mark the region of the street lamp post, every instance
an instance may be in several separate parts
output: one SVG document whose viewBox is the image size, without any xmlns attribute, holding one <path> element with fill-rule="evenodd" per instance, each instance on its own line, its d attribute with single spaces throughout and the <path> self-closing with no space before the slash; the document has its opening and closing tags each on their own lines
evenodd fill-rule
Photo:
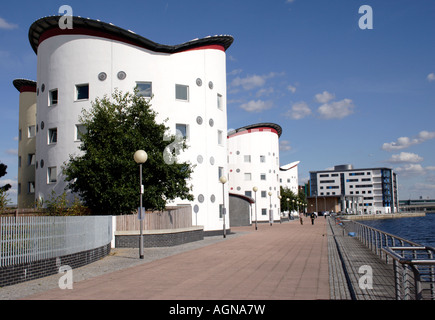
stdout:
<svg viewBox="0 0 435 320">
<path fill-rule="evenodd" d="M 139 150 L 135 152 L 134 157 L 135 162 L 139 164 L 140 186 L 140 205 L 138 213 L 140 221 L 140 234 L 139 253 L 140 259 L 144 259 L 143 246 L 143 222 L 144 216 L 143 207 L 142 194 L 143 196 L 142 174 L 142 164 L 146 162 L 148 158 L 147 153 L 143 150 Z"/>
<path fill-rule="evenodd" d="M 270 198 L 270 210 L 269 214 L 270 220 L 270 226 L 272 226 L 272 210 L 271 197 L 272 193 L 273 192 L 269 191 L 268 194 Z"/>
<path fill-rule="evenodd" d="M 283 196 L 279 195 L 278 196 L 280 207 L 279 207 L 280 209 L 279 210 L 280 224 L 282 223 L 281 218 L 282 213 L 281 202 L 282 197 Z"/>
<path fill-rule="evenodd" d="M 288 215 L 288 220 L 290 220 L 290 212 L 289 205 L 290 199 L 288 198 L 286 198 L 287 203 Z"/>
<path fill-rule="evenodd" d="M 225 176 L 221 176 L 220 179 L 219 179 L 222 184 L 223 192 L 223 207 L 222 211 L 223 221 L 223 238 L 226 238 L 226 232 L 225 217 L 226 213 L 225 204 L 225 200 L 224 185 L 227 181 L 227 178 Z"/>
<path fill-rule="evenodd" d="M 257 230 L 257 206 L 256 193 L 258 190 L 259 189 L 255 186 L 254 185 L 253 189 L 255 196 L 255 230 Z"/>
</svg>

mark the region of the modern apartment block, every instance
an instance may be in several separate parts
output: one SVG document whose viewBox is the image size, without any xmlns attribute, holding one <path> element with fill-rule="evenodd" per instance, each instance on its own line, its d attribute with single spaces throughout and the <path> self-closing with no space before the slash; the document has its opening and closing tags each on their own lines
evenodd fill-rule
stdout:
<svg viewBox="0 0 435 320">
<path fill-rule="evenodd" d="M 296 195 L 298 195 L 299 190 L 298 189 L 298 166 L 300 162 L 301 161 L 296 161 L 280 167 L 280 183 L 281 187 L 286 188 L 290 190 Z"/>
<path fill-rule="evenodd" d="M 18 209 L 31 208 L 35 205 L 35 166 L 36 160 L 35 156 L 36 152 L 36 88 L 37 86 L 35 81 L 24 79 L 15 79 L 13 82 L 14 87 L 19 91 L 19 110 L 18 153 L 18 179 L 17 202 Z"/>
<path fill-rule="evenodd" d="M 218 177 L 227 170 L 226 51 L 233 42 L 233 37 L 224 35 L 207 37 L 172 46 L 155 43 L 132 32 L 101 21 L 73 16 L 72 30 L 59 28 L 59 15 L 39 19 L 32 24 L 29 31 L 29 41 L 37 57 L 37 81 L 34 86 L 33 99 L 37 111 L 32 133 L 36 151 L 30 160 L 34 169 L 33 200 L 43 200 L 51 196 L 53 190 L 60 195 L 67 185 L 60 169 L 70 156 L 79 153 L 81 125 L 79 120 L 82 110 L 89 110 L 95 98 L 112 95 L 115 91 L 132 92 L 136 87 L 143 96 L 152 98 L 152 105 L 158 113 L 157 122 L 165 122 L 172 134 L 181 133 L 190 147 L 179 156 L 180 161 L 189 161 L 196 166 L 190 181 L 195 200 L 192 204 L 194 225 L 203 225 L 205 232 L 222 229 L 221 203 L 228 203 L 228 194 L 224 195 Z M 169 205 L 185 204 L 184 200 L 176 200 Z M 27 127 L 20 125 L 23 135 L 27 134 Z M 27 158 L 21 160 L 23 165 Z"/>
<path fill-rule="evenodd" d="M 228 133 L 228 176 L 229 192 L 246 196 L 254 199 L 258 202 L 254 205 L 257 209 L 256 213 L 252 214 L 252 221 L 267 222 L 279 221 L 280 217 L 280 176 L 279 153 L 279 138 L 282 133 L 282 129 L 279 125 L 271 123 L 259 123 L 240 128 Z M 253 187 L 257 187 L 257 192 L 254 191 Z"/>
<path fill-rule="evenodd" d="M 340 208 L 342 212 L 364 214 L 391 213 L 398 212 L 398 200 L 397 179 L 396 174 L 392 169 L 383 167 L 375 168 L 354 169 L 352 165 L 337 165 L 333 170 L 313 171 L 310 172 L 310 196 L 316 198 L 321 204 L 322 198 L 338 197 L 340 204 Z"/>
</svg>

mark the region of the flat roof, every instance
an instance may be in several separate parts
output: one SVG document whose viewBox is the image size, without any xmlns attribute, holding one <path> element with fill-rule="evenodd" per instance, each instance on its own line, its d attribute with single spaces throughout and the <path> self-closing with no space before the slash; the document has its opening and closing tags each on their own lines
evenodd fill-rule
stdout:
<svg viewBox="0 0 435 320">
<path fill-rule="evenodd" d="M 334 170 L 336 169 L 328 170 L 310 171 L 308 172 L 313 173 L 321 173 L 326 172 L 324 173 L 331 172 L 335 172 L 352 171 L 361 171 L 376 170 L 380 170 L 385 169 L 393 171 L 393 169 L 385 167 L 376 167 L 374 168 L 365 168 L 355 169 L 357 168 L 350 169 L 346 169 Z"/>
<path fill-rule="evenodd" d="M 37 20 L 30 26 L 28 35 L 31 47 L 37 54 L 37 49 L 41 42 L 50 37 L 60 35 L 84 34 L 116 40 L 130 44 L 156 52 L 167 53 L 176 53 L 194 49 L 198 49 L 202 47 L 208 47 L 225 51 L 229 48 L 233 41 L 233 37 L 228 35 L 210 36 L 200 39 L 196 39 L 177 45 L 165 45 L 156 43 L 137 34 L 132 31 L 123 29 L 112 24 L 92 19 L 73 16 L 73 29 L 61 29 L 59 26 L 59 19 L 64 16 L 49 16 Z"/>
</svg>

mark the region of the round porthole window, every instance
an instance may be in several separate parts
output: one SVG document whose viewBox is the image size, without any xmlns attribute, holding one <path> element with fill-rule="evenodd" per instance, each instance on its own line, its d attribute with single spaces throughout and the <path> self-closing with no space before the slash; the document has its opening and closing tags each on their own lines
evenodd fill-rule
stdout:
<svg viewBox="0 0 435 320">
<path fill-rule="evenodd" d="M 210 200 L 213 204 L 215 201 L 215 195 L 211 195 Z"/>
<path fill-rule="evenodd" d="M 203 121 L 202 117 L 198 116 L 196 119 L 197 122 L 200 126 L 203 122 Z"/>
<path fill-rule="evenodd" d="M 42 131 L 44 128 L 44 123 L 45 122 L 41 121 L 41 125 L 40 126 Z"/>
<path fill-rule="evenodd" d="M 40 163 L 40 167 L 43 168 L 44 166 L 44 160 L 41 160 Z"/>
<path fill-rule="evenodd" d="M 199 206 L 197 205 L 195 205 L 194 208 L 193 207 L 195 213 L 198 213 L 199 211 Z"/>
<path fill-rule="evenodd" d="M 117 76 L 119 80 L 124 80 L 126 77 L 126 73 L 123 71 L 119 71 L 121 72 L 118 72 Z"/>
<path fill-rule="evenodd" d="M 205 202 L 204 201 L 204 197 L 201 193 L 198 197 L 198 201 L 201 203 Z"/>
<path fill-rule="evenodd" d="M 214 157 L 210 157 L 210 164 L 213 165 L 214 165 L 215 161 Z"/>
<path fill-rule="evenodd" d="M 98 79 L 101 81 L 103 81 L 107 79 L 107 74 L 104 72 L 102 72 L 98 74 Z"/>
<path fill-rule="evenodd" d="M 212 119 L 209 120 L 209 124 L 212 128 L 214 125 L 214 120 Z"/>
<path fill-rule="evenodd" d="M 198 155 L 197 160 L 197 162 L 201 164 L 203 162 L 203 158 L 202 155 Z"/>
<path fill-rule="evenodd" d="M 42 84 L 41 88 L 41 92 L 44 92 L 45 88 L 45 84 Z"/>
<path fill-rule="evenodd" d="M 209 84 L 208 84 L 210 89 L 213 89 L 213 82 L 211 81 L 210 80 Z"/>
<path fill-rule="evenodd" d="M 200 86 L 198 87 L 202 86 L 202 80 L 199 78 L 197 78 L 196 81 L 197 86 Z"/>
</svg>

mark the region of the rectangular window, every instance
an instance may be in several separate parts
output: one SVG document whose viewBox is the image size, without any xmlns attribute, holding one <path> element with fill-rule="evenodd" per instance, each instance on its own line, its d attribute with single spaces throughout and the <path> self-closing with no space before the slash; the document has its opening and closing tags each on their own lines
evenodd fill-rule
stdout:
<svg viewBox="0 0 435 320">
<path fill-rule="evenodd" d="M 18 166 L 20 169 L 21 165 L 21 156 L 19 156 L 18 159 Z"/>
<path fill-rule="evenodd" d="M 268 215 L 267 214 L 267 209 L 266 208 L 262 208 L 261 210 L 261 214 L 264 216 Z"/>
<path fill-rule="evenodd" d="M 32 138 L 35 137 L 36 133 L 35 125 L 31 125 L 33 126 L 29 126 L 28 129 L 28 138 Z"/>
<path fill-rule="evenodd" d="M 57 128 L 53 128 L 48 130 L 48 143 L 51 144 L 57 143 Z"/>
<path fill-rule="evenodd" d="M 19 129 L 19 141 L 23 140 L 22 139 L 22 131 L 23 130 Z"/>
<path fill-rule="evenodd" d="M 181 135 L 184 139 L 188 140 L 189 137 L 188 132 L 188 125 L 184 124 L 176 124 L 176 135 Z"/>
<path fill-rule="evenodd" d="M 79 84 L 81 85 L 76 85 L 76 100 L 88 100 L 89 98 L 89 84 Z"/>
<path fill-rule="evenodd" d="M 245 173 L 244 176 L 245 181 L 251 181 L 251 173 Z"/>
<path fill-rule="evenodd" d="M 58 89 L 54 89 L 49 92 L 49 106 L 57 105 L 58 103 Z"/>
<path fill-rule="evenodd" d="M 21 183 L 18 183 L 18 193 L 20 196 L 21 192 Z"/>
<path fill-rule="evenodd" d="M 223 102 L 222 98 L 223 99 L 221 94 L 218 93 L 217 96 L 217 105 L 218 109 L 223 110 Z"/>
<path fill-rule="evenodd" d="M 244 162 L 249 163 L 251 162 L 251 156 L 249 155 L 244 155 Z"/>
<path fill-rule="evenodd" d="M 83 133 L 84 134 L 87 133 L 87 128 L 83 125 L 75 125 L 75 141 L 82 141 L 81 137 Z"/>
<path fill-rule="evenodd" d="M 245 191 L 245 196 L 253 198 L 252 197 L 252 192 L 250 191 Z"/>
<path fill-rule="evenodd" d="M 28 154 L 28 163 L 29 167 L 30 165 L 34 165 L 35 163 L 35 154 Z"/>
<path fill-rule="evenodd" d="M 137 84 L 138 94 L 144 97 L 148 97 L 151 98 L 152 96 L 152 83 L 150 82 L 137 82 Z"/>
<path fill-rule="evenodd" d="M 177 100 L 181 100 L 188 101 L 189 97 L 189 87 L 185 85 L 181 85 L 177 84 L 175 86 L 175 90 L 176 98 Z"/>
<path fill-rule="evenodd" d="M 31 181 L 29 182 L 28 183 L 28 193 L 31 194 L 35 193 L 35 182 Z"/>
<path fill-rule="evenodd" d="M 48 170 L 48 183 L 56 183 L 57 181 L 57 168 L 55 167 L 49 167 Z"/>
<path fill-rule="evenodd" d="M 261 191 L 261 198 L 266 198 L 267 196 L 267 191 Z"/>
<path fill-rule="evenodd" d="M 218 145 L 223 145 L 223 132 L 220 130 L 218 130 Z"/>
<path fill-rule="evenodd" d="M 260 179 L 262 180 L 266 180 L 266 175 L 267 174 L 263 173 L 261 174 L 260 175 Z"/>
<path fill-rule="evenodd" d="M 266 161 L 266 156 L 262 155 L 260 155 L 260 161 L 261 163 L 265 163 Z"/>
</svg>

